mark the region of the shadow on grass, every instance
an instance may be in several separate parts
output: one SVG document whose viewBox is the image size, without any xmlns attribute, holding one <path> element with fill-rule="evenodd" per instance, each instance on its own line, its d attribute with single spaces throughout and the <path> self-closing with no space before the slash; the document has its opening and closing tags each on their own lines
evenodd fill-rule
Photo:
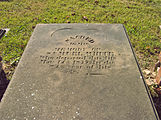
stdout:
<svg viewBox="0 0 161 120">
<path fill-rule="evenodd" d="M 4 71 L 5 70 L 1 70 L 0 75 L 0 102 L 2 98 L 4 93 L 5 93 L 7 87 L 9 83 L 9 80 L 7 80 L 6 75 Z"/>
</svg>

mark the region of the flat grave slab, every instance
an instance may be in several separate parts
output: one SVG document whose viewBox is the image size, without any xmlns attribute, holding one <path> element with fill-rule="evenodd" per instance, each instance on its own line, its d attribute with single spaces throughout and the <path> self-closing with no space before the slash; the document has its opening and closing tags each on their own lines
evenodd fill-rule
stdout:
<svg viewBox="0 0 161 120">
<path fill-rule="evenodd" d="M 158 117 L 146 85 L 144 81 L 126 33 L 124 26 L 120 24 L 40 24 L 37 25 L 21 59 L 14 75 L 0 104 L 0 116 L 1 120 L 157 120 Z"/>
</svg>

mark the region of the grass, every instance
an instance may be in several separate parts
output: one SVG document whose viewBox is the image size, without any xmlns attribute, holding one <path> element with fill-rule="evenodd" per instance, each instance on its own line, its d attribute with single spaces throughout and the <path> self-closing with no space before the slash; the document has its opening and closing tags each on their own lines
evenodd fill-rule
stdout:
<svg viewBox="0 0 161 120">
<path fill-rule="evenodd" d="M 11 28 L 8 34 L 0 40 L 0 54 L 3 58 L 6 68 L 7 75 L 10 80 L 17 64 L 24 50 L 36 24 L 41 23 L 119 23 L 124 24 L 137 56 L 142 69 L 149 68 L 153 66 L 157 59 L 157 55 L 161 49 L 161 31 L 159 27 L 161 24 L 161 0 L 67 0 L 69 1 L 61 0 L 11 0 L 8 2 L 0 1 L 0 28 Z"/>
</svg>

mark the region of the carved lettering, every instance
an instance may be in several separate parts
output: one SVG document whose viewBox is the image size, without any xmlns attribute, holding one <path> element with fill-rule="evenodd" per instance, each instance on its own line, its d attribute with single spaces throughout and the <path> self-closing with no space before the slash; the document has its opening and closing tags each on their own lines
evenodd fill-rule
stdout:
<svg viewBox="0 0 161 120">
<path fill-rule="evenodd" d="M 62 68 L 62 69 L 66 67 L 67 66 L 71 66 L 71 69 L 84 69 L 82 68 L 89 69 L 101 69 L 99 70 L 107 69 L 111 68 L 115 63 L 116 56 L 113 52 L 106 49 L 96 48 L 91 48 L 67 47 L 56 47 L 58 48 L 54 48 L 53 51 L 47 51 L 45 55 L 40 55 L 40 62 L 43 64 L 49 65 L 49 66 L 57 68 Z M 84 39 L 84 36 L 82 36 L 80 37 Z M 75 36 L 76 39 L 79 36 Z"/>
<path fill-rule="evenodd" d="M 88 36 L 80 35 L 75 35 L 77 36 L 72 36 L 66 39 L 65 42 L 69 43 L 69 45 L 88 45 L 90 42 L 91 44 L 95 42 L 94 39 L 93 39 Z M 80 39 L 82 42 L 79 42 Z"/>
</svg>

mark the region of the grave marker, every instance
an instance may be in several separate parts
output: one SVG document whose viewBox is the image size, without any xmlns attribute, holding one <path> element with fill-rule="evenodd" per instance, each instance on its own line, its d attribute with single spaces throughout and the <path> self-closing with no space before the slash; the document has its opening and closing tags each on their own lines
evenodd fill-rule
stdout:
<svg viewBox="0 0 161 120">
<path fill-rule="evenodd" d="M 142 76 L 132 49 L 124 28 L 122 24 L 48 24 L 38 24 L 26 48 L 10 84 L 0 105 L 0 118 L 3 120 L 47 120 L 157 120 L 158 117 L 145 83 Z"/>
</svg>

